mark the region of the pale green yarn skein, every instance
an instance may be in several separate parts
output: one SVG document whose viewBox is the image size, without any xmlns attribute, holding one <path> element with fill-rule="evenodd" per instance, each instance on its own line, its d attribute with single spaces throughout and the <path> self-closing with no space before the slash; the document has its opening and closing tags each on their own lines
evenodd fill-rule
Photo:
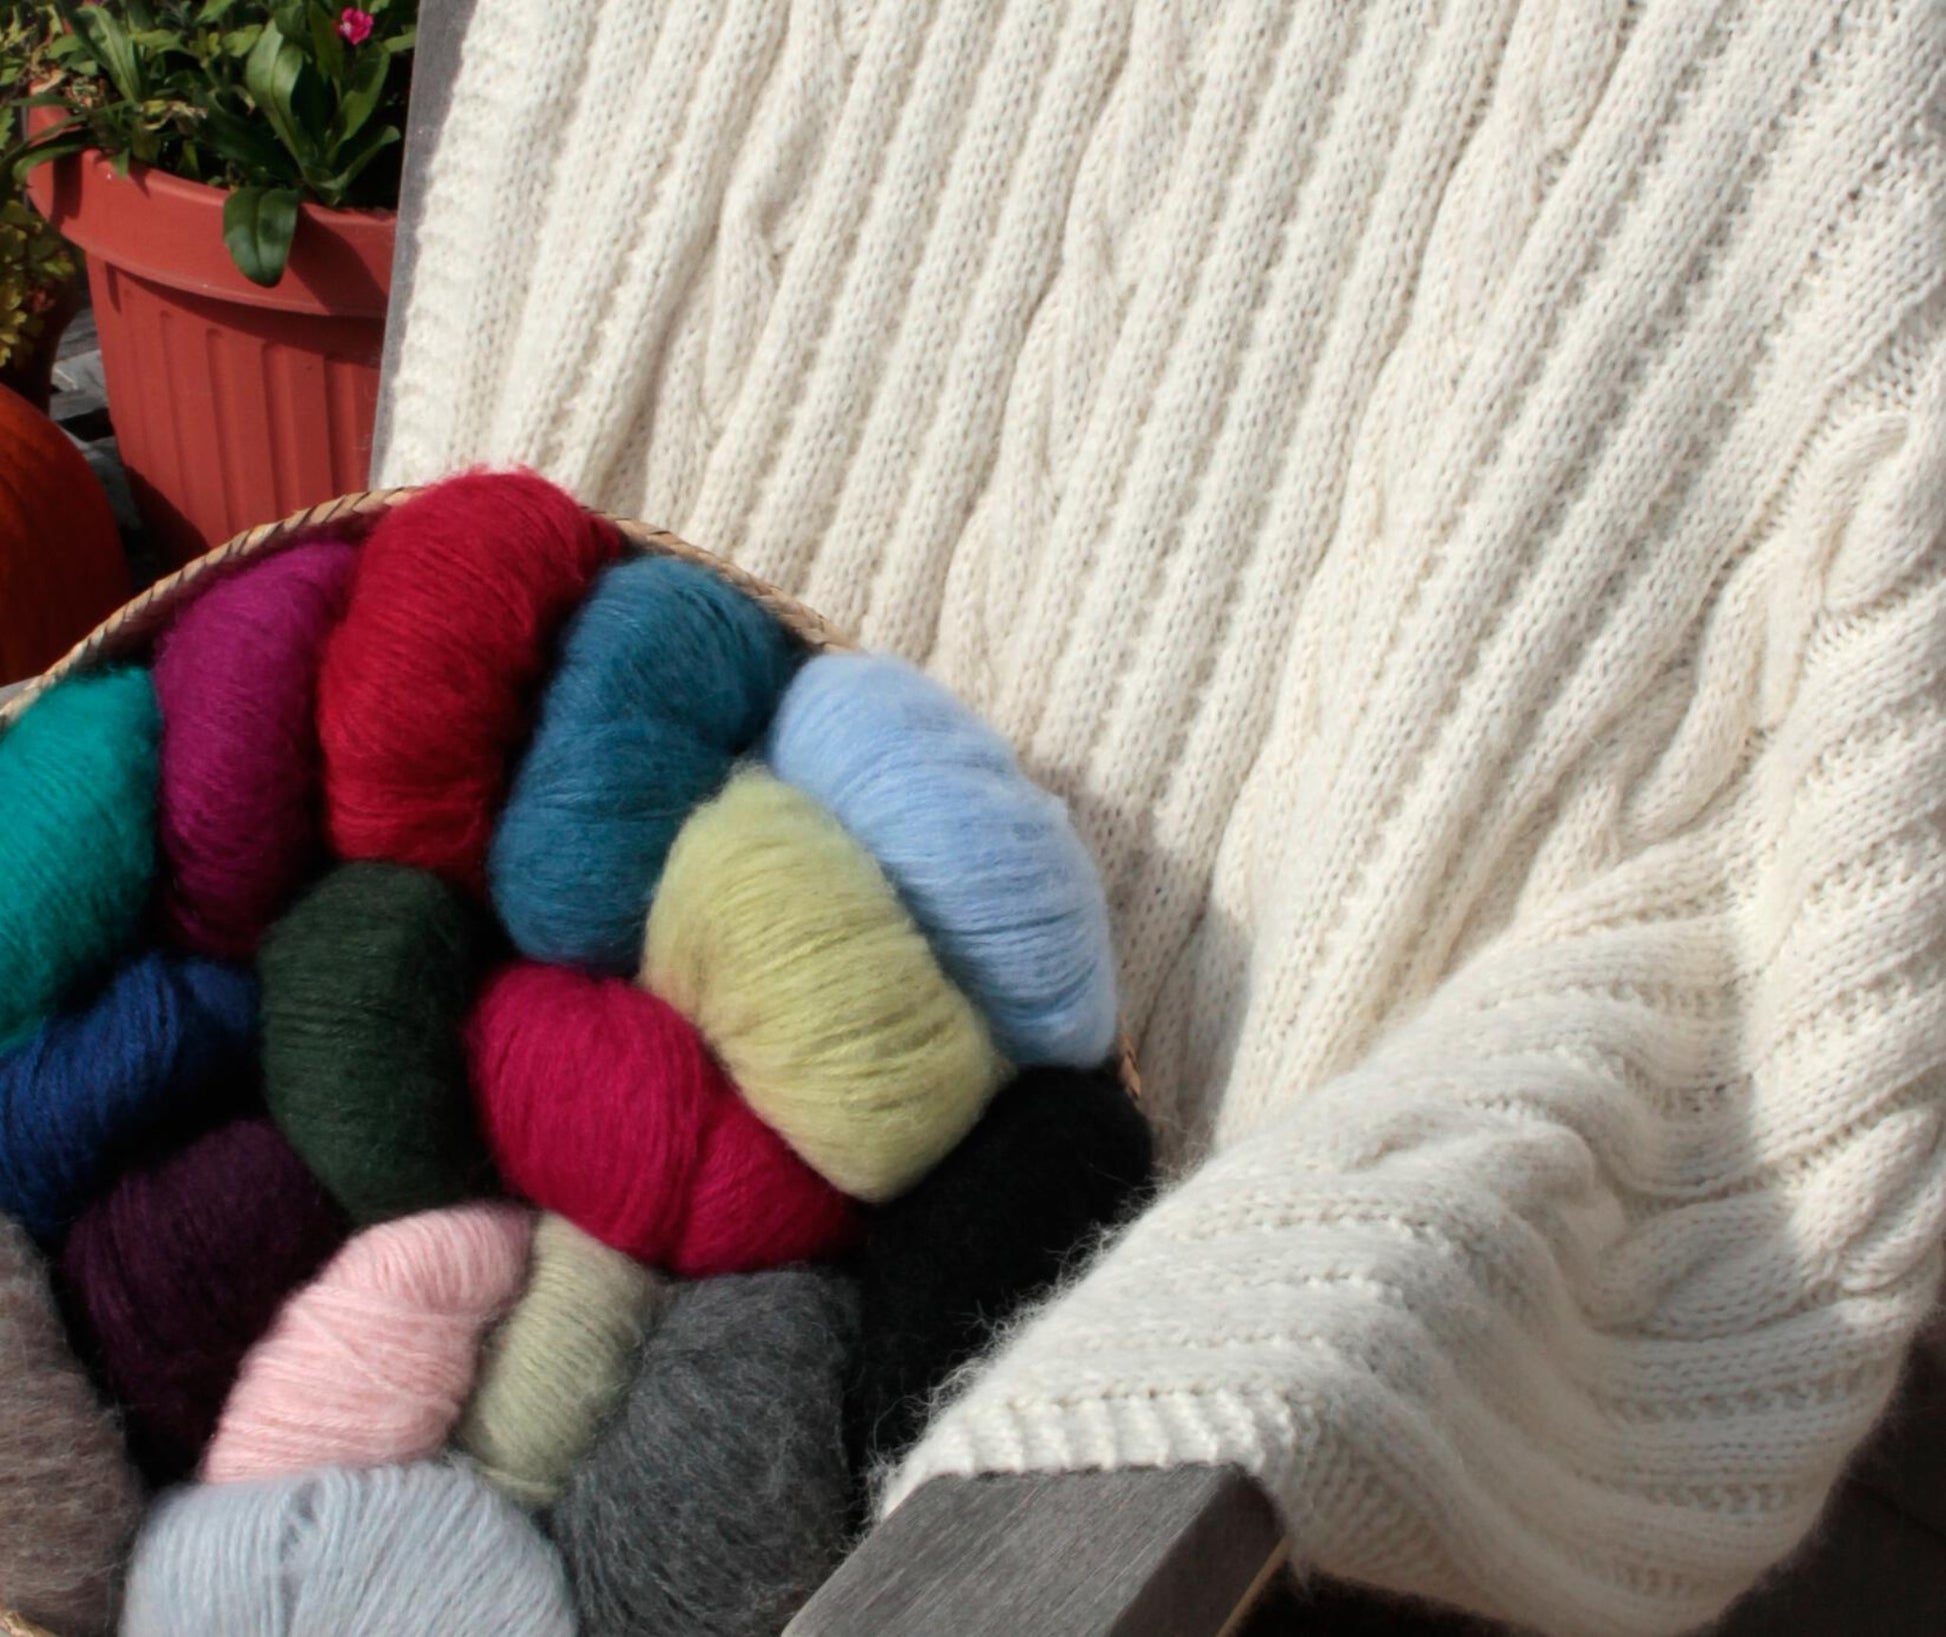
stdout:
<svg viewBox="0 0 1946 1637">
<path fill-rule="evenodd" d="M 671 1293 L 668 1282 L 623 1253 L 602 1244 L 557 1215 L 546 1213 L 536 1223 L 528 1288 L 486 1342 L 474 1393 L 455 1432 L 455 1445 L 471 1458 L 479 1474 L 511 1499 L 531 1509 L 546 1508 L 559 1497 L 574 1466 L 591 1447 L 601 1423 L 629 1388 L 640 1347 Z"/>
<path fill-rule="evenodd" d="M 688 819 L 671 850 L 649 919 L 642 981 L 696 1023 L 751 1105 L 810 1165 L 848 1195 L 876 1204 L 894 1198 L 924 1175 L 970 1129 L 1008 1071 L 977 1008 L 942 972 L 924 936 L 871 856 L 815 800 L 754 768 L 741 773 Z"/>
</svg>

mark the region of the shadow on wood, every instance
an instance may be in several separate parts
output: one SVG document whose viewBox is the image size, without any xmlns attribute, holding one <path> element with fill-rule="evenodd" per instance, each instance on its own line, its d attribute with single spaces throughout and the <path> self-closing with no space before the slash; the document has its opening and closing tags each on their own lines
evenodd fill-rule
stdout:
<svg viewBox="0 0 1946 1637">
<path fill-rule="evenodd" d="M 1075 1637 L 1213 1637 L 1232 1627 L 1272 1578 L 1283 1554 L 1272 1507 L 1250 1481 L 1232 1469 L 1204 1468 L 933 1481 L 924 1486 L 871 1534 L 786 1630 L 791 1637 Z"/>
</svg>

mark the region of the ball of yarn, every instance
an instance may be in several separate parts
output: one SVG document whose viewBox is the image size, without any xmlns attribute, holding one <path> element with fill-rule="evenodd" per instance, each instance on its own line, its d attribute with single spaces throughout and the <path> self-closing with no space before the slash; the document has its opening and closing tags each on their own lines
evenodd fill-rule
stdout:
<svg viewBox="0 0 1946 1637">
<path fill-rule="evenodd" d="M 572 1477 L 550 1521 L 571 1580 L 583 1637 L 762 1637 L 777 1632 L 836 1564 L 844 1549 L 851 1490 L 840 1431 L 841 1397 L 855 1342 L 855 1296 L 842 1277 L 800 1269 L 707 1281 L 680 1289 L 649 1341 L 627 1399 Z"/>
<path fill-rule="evenodd" d="M 723 785 L 734 761 L 761 737 L 796 660 L 794 642 L 769 613 L 707 568 L 678 559 L 650 557 L 609 568 L 571 623 L 535 729 L 493 840 L 488 871 L 494 905 L 517 947 L 536 960 L 570 963 L 625 976 L 639 963 L 642 926 L 668 851 L 687 813 Z"/>
<path fill-rule="evenodd" d="M 66 680 L 42 695 L 0 739 L 0 1047 L 59 1006 L 71 989 L 104 973 L 134 940 L 139 929 L 154 872 L 153 830 L 159 721 L 153 686 L 146 671 L 120 670 Z"/>
<path fill-rule="evenodd" d="M 196 957 L 151 953 L 124 965 L 85 1009 L 56 1015 L 0 1059 L 0 1211 L 19 1219 L 43 1243 L 54 1240 L 136 1145 L 175 1128 L 212 1124 L 217 1116 L 234 1111 L 238 1085 L 254 1071 L 257 987 L 249 972 Z"/>
<path fill-rule="evenodd" d="M 361 862 L 339 867 L 317 884 L 267 935 L 261 955 L 264 1085 L 268 1108 L 290 1141 L 356 1222 L 367 1223 L 472 1197 L 491 1174 L 473 1119 L 462 1032 L 478 979 L 494 945 L 486 912 L 436 875 L 402 866 Z"/>
<path fill-rule="evenodd" d="M 68 1345 L 38 1257 L 20 1226 L 0 1216 L 0 1438 L 0 1605 L 72 1637 L 90 1637 L 110 1629 L 125 1546 L 137 1523 L 141 1493 L 111 1417 L 99 1402 Z"/>
<path fill-rule="evenodd" d="M 161 924 L 172 940 L 204 953 L 239 961 L 254 955 L 260 935 L 322 858 L 316 706 L 317 669 L 325 638 L 342 616 L 357 556 L 355 546 L 323 537 L 260 560 L 203 592 L 177 616 L 158 644 L 153 679 L 162 717 L 157 833 L 165 868 L 159 906 Z"/>
<path fill-rule="evenodd" d="M 1026 1071 L 1004 1087 L 970 1135 L 916 1187 L 873 1217 L 857 1259 L 861 1305 L 860 1363 L 847 1398 L 848 1439 L 861 1471 L 897 1458 L 921 1432 L 933 1393 L 1028 1302 L 1050 1290 L 1064 1270 L 1106 1231 L 1136 1211 L 1153 1182 L 1152 1142 L 1147 1124 L 1111 1067 L 1087 1071 L 1044 1067 Z"/>
<path fill-rule="evenodd" d="M 121 1637 L 351 1637 L 481 1637 L 489 1632 L 531 1637 L 574 1637 L 574 1618 L 559 1556 L 522 1513 L 470 1473 L 450 1465 L 424 1463 L 401 1467 L 326 1469 L 251 1484 L 187 1486 L 161 1497 L 142 1527 L 131 1566 Z"/>
<path fill-rule="evenodd" d="M 570 969 L 521 963 L 490 979 L 469 1027 L 469 1046 L 483 1127 L 501 1174 L 516 1192 L 571 1221 L 605 1244 L 689 1277 L 766 1267 L 824 1254 L 849 1238 L 852 1212 L 843 1197 L 802 1162 L 741 1100 L 693 1026 L 664 1002 L 624 981 L 586 976 Z"/>
<path fill-rule="evenodd" d="M 1098 873 L 1062 802 L 1021 773 L 1007 741 L 936 681 L 902 661 L 883 655 L 832 653 L 814 659 L 797 675 L 778 708 L 765 751 L 772 771 L 828 809 L 883 867 L 948 973 L 984 1011 L 999 1050 L 1014 1062 L 1091 1066 L 1110 1052 L 1117 1028 L 1115 973 L 1106 902 Z"/>
<path fill-rule="evenodd" d="M 814 1168 L 847 1193 L 874 1203 L 895 1197 L 947 1153 L 970 1128 L 1006 1071 L 978 1011 L 940 969 L 925 940 L 879 867 L 816 801 L 759 770 L 742 771 L 684 826 L 670 855 L 649 921 L 643 980 L 696 1023 L 753 1107 Z"/>
<path fill-rule="evenodd" d="M 526 1278 L 534 1214 L 512 1205 L 480 1203 L 414 1215 L 354 1234 L 311 1283 L 290 1296 L 273 1326 L 246 1356 L 202 1463 L 205 1481 L 226 1482 L 281 1476 L 315 1467 L 402 1464 L 437 1455 L 472 1389 L 483 1331 L 514 1302 Z"/>
<path fill-rule="evenodd" d="M 453 1438 L 488 1482 L 524 1506 L 550 1506 L 632 1380 L 639 1348 L 672 1293 L 672 1286 L 634 1260 L 594 1239 L 557 1214 L 545 1213 L 535 1228 L 531 1268 L 525 1292 L 486 1341 L 475 1389 Z"/>
<path fill-rule="evenodd" d="M 484 891 L 484 860 L 513 757 L 526 738 L 532 701 L 551 662 L 555 635 L 596 574 L 622 548 L 619 535 L 559 489 L 531 473 L 472 473 L 443 482 L 387 513 L 364 544 L 346 615 L 327 643 L 319 686 L 318 722 L 324 757 L 326 814 L 329 839 L 343 858 L 390 860 L 428 868 L 476 891 Z"/>
<path fill-rule="evenodd" d="M 223 1124 L 168 1156 L 130 1169 L 75 1222 L 58 1265 L 76 1329 L 88 1341 L 109 1391 L 126 1411 L 132 1451 L 151 1477 L 161 1481 L 190 1471 L 212 1432 L 243 1356 L 268 1327 L 289 1292 L 312 1276 L 345 1236 L 344 1217 L 270 1121 L 254 1117 Z"/>
</svg>

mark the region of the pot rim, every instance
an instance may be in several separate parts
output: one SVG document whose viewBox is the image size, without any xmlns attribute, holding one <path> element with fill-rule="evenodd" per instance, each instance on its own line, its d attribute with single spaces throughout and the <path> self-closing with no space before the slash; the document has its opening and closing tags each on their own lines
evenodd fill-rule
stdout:
<svg viewBox="0 0 1946 1637">
<path fill-rule="evenodd" d="M 91 257 L 159 286 L 252 307 L 329 317 L 382 318 L 387 308 L 398 212 L 385 209 L 354 209 L 304 202 L 286 273 L 275 287 L 260 286 L 242 276 L 222 240 L 222 212 L 229 190 L 183 178 L 154 166 L 131 162 L 125 176 L 105 151 L 94 148 L 39 166 L 28 178 L 29 197 L 54 226 Z M 56 109 L 33 109 L 29 116 L 29 130 L 47 129 L 63 117 Z"/>
</svg>

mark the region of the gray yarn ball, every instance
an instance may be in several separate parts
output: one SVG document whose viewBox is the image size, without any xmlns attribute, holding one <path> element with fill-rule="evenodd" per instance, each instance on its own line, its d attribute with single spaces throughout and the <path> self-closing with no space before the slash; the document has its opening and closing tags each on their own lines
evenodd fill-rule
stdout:
<svg viewBox="0 0 1946 1637">
<path fill-rule="evenodd" d="M 573 1475 L 550 1520 L 572 1582 L 584 1637 L 773 1637 L 844 1554 L 852 1493 L 842 1434 L 843 1393 L 858 1336 L 855 1291 L 830 1271 L 790 1270 L 708 1280 L 680 1288 L 648 1343 L 628 1396 Z"/>
<path fill-rule="evenodd" d="M 558 1555 L 519 1509 L 470 1472 L 441 1463 L 363 1469 L 325 1468 L 274 1480 L 182 1487 L 157 1502 L 137 1539 L 121 1637 L 343 1637 L 351 1632 L 386 1637 L 573 1637 L 576 1626 Z"/>
<path fill-rule="evenodd" d="M 0 1216 L 0 1606 L 72 1637 L 90 1637 L 111 1628 L 122 1553 L 136 1525 L 141 1488 L 114 1425 L 69 1347 L 38 1255 L 23 1227 Z"/>
</svg>

